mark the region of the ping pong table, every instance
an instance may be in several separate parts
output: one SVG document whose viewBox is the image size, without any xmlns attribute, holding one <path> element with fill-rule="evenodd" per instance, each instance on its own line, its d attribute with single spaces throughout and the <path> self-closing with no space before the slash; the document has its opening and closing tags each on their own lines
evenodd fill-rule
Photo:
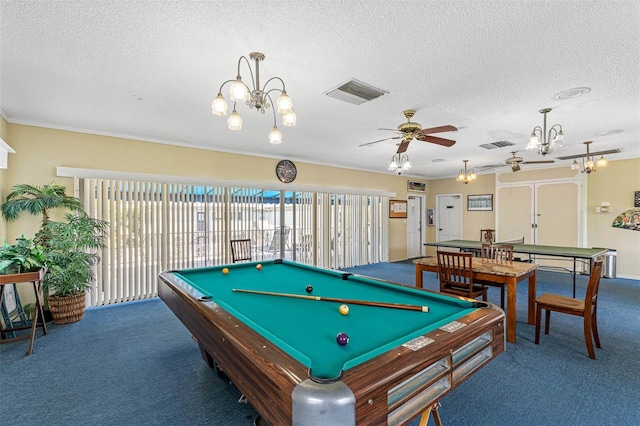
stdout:
<svg viewBox="0 0 640 426">
<path fill-rule="evenodd" d="M 575 299 L 576 293 L 576 266 L 579 261 L 589 265 L 589 273 L 591 272 L 595 259 L 609 251 L 609 249 L 603 248 L 589 248 L 569 247 L 514 243 L 514 253 L 525 254 L 532 256 L 537 256 L 557 258 L 564 258 L 573 262 L 573 269 L 568 271 L 571 272 L 573 277 L 573 296 Z M 466 240 L 447 240 L 430 243 L 425 243 L 426 246 L 432 246 L 438 248 L 442 247 L 447 248 L 456 248 L 462 251 L 481 251 L 482 241 Z M 502 243 L 506 243 L 512 244 L 506 241 Z"/>
</svg>

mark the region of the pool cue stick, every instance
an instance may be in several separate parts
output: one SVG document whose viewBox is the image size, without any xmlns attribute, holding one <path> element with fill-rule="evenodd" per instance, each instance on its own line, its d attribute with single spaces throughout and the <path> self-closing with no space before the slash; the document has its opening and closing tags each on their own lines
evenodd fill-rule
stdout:
<svg viewBox="0 0 640 426">
<path fill-rule="evenodd" d="M 367 301 L 361 300 L 345 299 L 325 297 L 316 296 L 274 292 L 242 289 L 232 289 L 233 292 L 237 292 L 284 297 L 304 299 L 318 301 L 325 301 L 349 304 L 369 306 L 410 310 L 424 312 L 429 312 L 429 307 L 425 306 L 405 304 L 391 303 Z"/>
</svg>

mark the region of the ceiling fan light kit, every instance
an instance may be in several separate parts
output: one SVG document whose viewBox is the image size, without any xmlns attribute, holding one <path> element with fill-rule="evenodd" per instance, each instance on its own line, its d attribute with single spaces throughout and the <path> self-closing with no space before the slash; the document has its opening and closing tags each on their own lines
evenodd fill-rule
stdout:
<svg viewBox="0 0 640 426">
<path fill-rule="evenodd" d="M 588 174 L 597 171 L 596 166 L 600 167 L 604 167 L 607 165 L 607 161 L 604 157 L 603 153 L 598 161 L 594 162 L 592 157 L 589 152 L 589 147 L 592 141 L 588 141 L 586 142 L 582 142 L 586 145 L 587 155 L 582 157 L 583 162 L 583 166 L 581 172 Z M 580 170 L 580 165 L 574 157 L 574 160 L 570 167 L 573 170 Z"/>
<path fill-rule="evenodd" d="M 409 158 L 407 154 L 401 154 L 397 153 L 392 156 L 391 161 L 389 165 L 388 170 L 400 175 L 404 172 L 411 169 L 411 164 Z"/>
<path fill-rule="evenodd" d="M 562 147 L 563 143 L 564 135 L 561 125 L 555 124 L 547 130 L 547 114 L 553 109 L 549 108 L 546 108 L 538 111 L 544 115 L 543 122 L 543 127 L 537 126 L 532 131 L 530 140 L 526 148 L 528 150 L 537 149 L 538 153 L 543 156 L 551 153 L 554 149 Z"/>
<path fill-rule="evenodd" d="M 458 173 L 456 180 L 465 184 L 467 184 L 472 181 L 476 179 L 476 175 L 473 169 L 467 169 L 467 162 L 470 160 L 463 160 L 464 164 L 464 169 L 461 169 Z"/>
<path fill-rule="evenodd" d="M 282 134 L 277 127 L 275 110 L 282 115 L 282 125 L 287 126 L 295 126 L 297 119 L 296 115 L 292 108 L 292 100 L 287 94 L 284 81 L 279 77 L 271 77 L 261 88 L 259 65 L 265 59 L 265 55 L 259 52 L 252 52 L 248 57 L 255 62 L 255 75 L 248 60 L 244 55 L 239 58 L 237 68 L 237 76 L 235 80 L 227 80 L 221 85 L 217 95 L 212 104 L 212 114 L 219 116 L 227 116 L 228 106 L 222 94 L 222 88 L 230 82 L 230 100 L 234 102 L 234 108 L 227 121 L 229 130 L 242 130 L 242 119 L 236 111 L 236 102 L 244 102 L 251 109 L 255 109 L 263 114 L 273 103 L 270 92 L 279 92 L 280 96 L 276 99 L 275 108 L 272 108 L 273 116 L 273 127 L 269 135 L 269 141 L 273 144 L 278 144 L 282 142 Z M 243 61 L 248 66 L 251 77 L 251 88 L 241 79 L 240 68 Z M 279 81 L 283 88 L 267 88 L 272 81 Z"/>
</svg>

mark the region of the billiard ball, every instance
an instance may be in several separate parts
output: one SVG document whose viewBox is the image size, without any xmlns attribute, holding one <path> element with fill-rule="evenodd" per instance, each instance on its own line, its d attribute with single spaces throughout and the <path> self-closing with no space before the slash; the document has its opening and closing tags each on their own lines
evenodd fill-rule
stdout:
<svg viewBox="0 0 640 426">
<path fill-rule="evenodd" d="M 222 271 L 223 275 L 224 273 L 225 275 L 229 273 L 229 269 L 227 268 L 223 268 Z"/>
<path fill-rule="evenodd" d="M 257 270 L 262 270 L 262 266 L 261 264 L 257 264 L 256 267 Z"/>
<path fill-rule="evenodd" d="M 341 306 L 340 304 L 339 310 L 340 314 L 345 315 L 347 315 L 349 312 L 349 308 L 346 304 L 342 304 Z"/>
<path fill-rule="evenodd" d="M 313 291 L 313 287 L 311 285 L 307 285 L 305 289 L 307 293 L 311 293 Z"/>
<path fill-rule="evenodd" d="M 341 346 L 344 346 L 348 344 L 349 342 L 349 337 L 346 333 L 342 332 L 340 332 L 339 334 L 338 332 L 336 339 L 337 343 Z"/>
</svg>

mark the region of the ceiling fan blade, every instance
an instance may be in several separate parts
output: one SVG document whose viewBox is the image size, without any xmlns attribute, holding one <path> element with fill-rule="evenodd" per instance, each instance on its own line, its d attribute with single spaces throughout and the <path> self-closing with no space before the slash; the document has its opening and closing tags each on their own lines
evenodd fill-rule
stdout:
<svg viewBox="0 0 640 426">
<path fill-rule="evenodd" d="M 399 154 L 404 153 L 407 149 L 410 142 L 411 141 L 403 140 L 403 142 L 401 142 L 397 150 L 397 154 Z"/>
<path fill-rule="evenodd" d="M 522 161 L 521 164 L 548 164 L 556 162 L 553 160 L 541 160 L 539 161 Z"/>
<path fill-rule="evenodd" d="M 451 125 L 445 125 L 443 126 L 435 127 L 426 129 L 422 129 L 421 132 L 424 134 L 436 133 L 454 131 L 455 131 L 459 130 L 455 127 Z"/>
<path fill-rule="evenodd" d="M 505 167 L 508 165 L 506 164 L 495 164 L 491 165 L 486 165 L 474 168 L 477 169 L 475 170 L 481 171 L 499 168 Z"/>
<path fill-rule="evenodd" d="M 397 139 L 399 139 L 403 137 L 401 136 L 397 136 L 395 137 L 390 137 L 374 141 L 365 143 L 358 145 L 359 147 L 366 146 L 374 144 L 388 140 Z"/>
<path fill-rule="evenodd" d="M 398 133 L 399 133 L 398 129 L 384 128 L 378 128 L 378 130 L 391 131 Z"/>
<path fill-rule="evenodd" d="M 456 142 L 456 141 L 429 135 L 423 135 L 425 134 L 416 137 L 416 139 L 423 141 L 428 142 L 447 147 L 449 147 L 453 146 Z"/>
</svg>

